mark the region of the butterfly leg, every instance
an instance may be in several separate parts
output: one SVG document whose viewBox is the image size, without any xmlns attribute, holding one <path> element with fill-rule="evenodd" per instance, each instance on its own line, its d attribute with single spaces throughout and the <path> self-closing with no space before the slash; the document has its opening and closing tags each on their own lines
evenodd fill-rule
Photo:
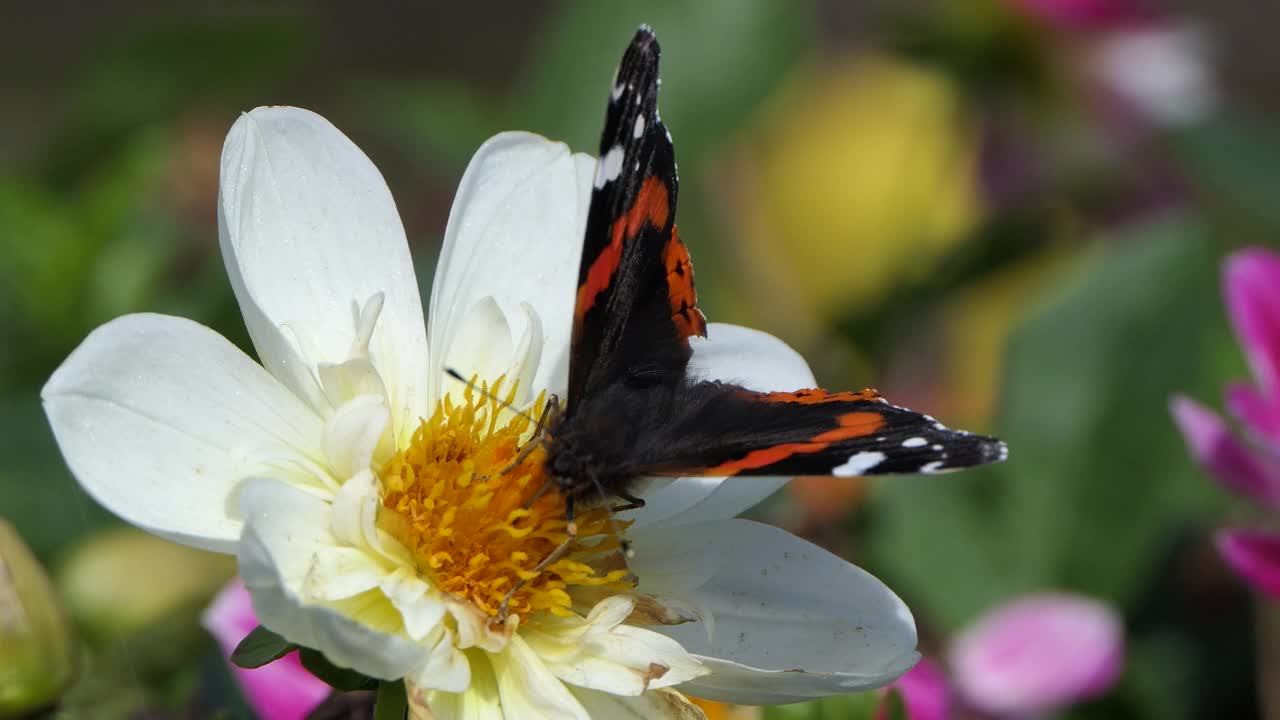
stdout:
<svg viewBox="0 0 1280 720">
<path fill-rule="evenodd" d="M 497 616 L 498 623 L 505 622 L 508 614 L 509 603 L 517 592 L 525 586 L 532 578 L 537 576 L 565 555 L 576 538 L 578 530 L 576 524 L 573 520 L 573 500 L 572 496 L 566 496 L 565 511 L 567 523 L 566 528 L 567 537 L 549 554 L 532 569 L 532 576 L 528 579 L 522 579 L 508 591 L 501 602 Z"/>
<path fill-rule="evenodd" d="M 646 504 L 643 499 L 625 492 L 616 492 L 615 495 L 619 498 L 626 501 L 626 504 L 610 507 L 610 512 L 616 513 L 643 508 Z"/>
<path fill-rule="evenodd" d="M 540 441 L 545 430 L 546 422 L 548 417 L 558 411 L 558 396 L 552 395 L 549 399 L 538 419 L 533 434 L 511 462 L 499 473 L 500 477 L 513 470 L 521 464 L 535 448 L 540 446 Z M 545 485 L 534 498 L 535 500 L 545 489 Z M 534 501 L 530 500 L 526 508 Z"/>
</svg>

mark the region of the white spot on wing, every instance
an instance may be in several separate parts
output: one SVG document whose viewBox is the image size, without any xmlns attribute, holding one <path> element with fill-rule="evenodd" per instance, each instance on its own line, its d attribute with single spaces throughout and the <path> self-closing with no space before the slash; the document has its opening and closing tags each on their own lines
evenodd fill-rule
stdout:
<svg viewBox="0 0 1280 720">
<path fill-rule="evenodd" d="M 633 138 L 639 139 L 643 135 L 645 128 L 645 121 L 643 115 L 637 115 L 633 131 Z"/>
<path fill-rule="evenodd" d="M 874 451 L 862 451 L 851 456 L 846 463 L 833 469 L 832 474 L 836 476 L 847 477 L 862 475 L 880 464 L 887 457 L 884 452 Z"/>
<path fill-rule="evenodd" d="M 594 181 L 594 186 L 598 191 L 608 182 L 616 180 L 621 171 L 624 154 L 623 148 L 619 145 L 615 145 L 598 161 Z"/>
<path fill-rule="evenodd" d="M 921 447 L 927 444 L 928 442 L 925 438 L 916 436 L 903 440 L 901 446 L 905 448 L 914 448 Z"/>
<path fill-rule="evenodd" d="M 935 474 L 943 471 L 943 461 L 934 461 L 926 464 L 921 467 L 919 472 L 923 474 Z"/>
<path fill-rule="evenodd" d="M 611 86 L 611 99 L 615 102 L 620 98 L 625 87 L 617 82 L 618 73 L 621 67 L 616 67 Z"/>
</svg>

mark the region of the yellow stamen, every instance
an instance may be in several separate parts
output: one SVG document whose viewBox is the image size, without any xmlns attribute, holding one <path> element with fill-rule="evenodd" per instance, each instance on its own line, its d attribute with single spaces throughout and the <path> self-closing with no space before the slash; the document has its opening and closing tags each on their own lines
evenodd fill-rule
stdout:
<svg viewBox="0 0 1280 720">
<path fill-rule="evenodd" d="M 535 568 L 569 537 L 562 496 L 554 483 L 535 501 L 529 502 L 549 479 L 545 470 L 546 451 L 539 446 L 512 468 L 522 443 L 529 441 L 533 425 L 526 416 L 503 409 L 515 399 L 514 385 L 500 401 L 502 379 L 478 393 L 468 387 L 459 406 L 446 396 L 430 419 L 423 420 L 409 444 L 386 465 L 381 474 L 383 496 L 379 524 L 413 552 L 418 571 L 443 590 L 465 600 L 495 618 L 506 594 L 522 580 L 527 581 L 510 599 L 506 613 L 523 617 L 542 611 L 564 616 L 572 612 L 574 587 L 602 586 L 624 591 L 634 584 L 628 570 L 619 568 L 620 539 L 612 533 L 608 510 L 599 506 L 576 514 L 577 537 L 566 554 L 537 574 Z M 628 523 L 614 521 L 621 530 Z M 534 407 L 543 406 L 543 396 Z"/>
</svg>

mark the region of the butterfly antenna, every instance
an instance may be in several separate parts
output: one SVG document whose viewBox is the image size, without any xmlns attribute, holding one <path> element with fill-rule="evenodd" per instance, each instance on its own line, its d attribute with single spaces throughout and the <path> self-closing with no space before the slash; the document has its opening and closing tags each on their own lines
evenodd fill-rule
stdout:
<svg viewBox="0 0 1280 720">
<path fill-rule="evenodd" d="M 447 375 L 488 398 L 496 403 L 501 407 L 505 408 L 526 419 L 531 423 L 540 424 L 539 420 L 534 418 L 526 412 L 519 409 L 506 400 L 489 391 L 486 387 L 479 385 L 473 380 L 465 377 L 455 369 L 446 367 L 444 370 Z"/>
</svg>

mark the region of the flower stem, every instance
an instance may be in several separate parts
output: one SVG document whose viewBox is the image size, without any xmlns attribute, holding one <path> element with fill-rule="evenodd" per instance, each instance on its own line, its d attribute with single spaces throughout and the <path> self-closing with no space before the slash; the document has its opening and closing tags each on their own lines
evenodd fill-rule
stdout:
<svg viewBox="0 0 1280 720">
<path fill-rule="evenodd" d="M 407 699 L 404 684 L 402 680 L 392 682 L 384 681 L 379 683 L 375 700 L 373 720 L 404 720 L 407 716 Z"/>
</svg>

